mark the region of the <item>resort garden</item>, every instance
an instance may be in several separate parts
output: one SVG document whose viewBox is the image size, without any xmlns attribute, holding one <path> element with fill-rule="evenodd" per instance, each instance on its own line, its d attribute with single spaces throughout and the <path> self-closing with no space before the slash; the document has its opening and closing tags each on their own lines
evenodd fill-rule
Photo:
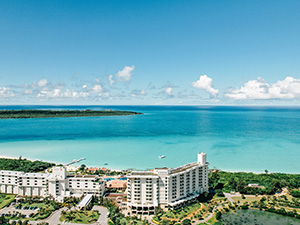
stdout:
<svg viewBox="0 0 300 225">
<path fill-rule="evenodd" d="M 73 210 L 67 211 L 63 210 L 61 213 L 61 216 L 59 220 L 62 222 L 74 223 L 87 224 L 95 223 L 98 219 L 100 215 L 98 211 L 96 210 L 90 211 L 92 210 Z"/>
<path fill-rule="evenodd" d="M 15 204 L 14 208 L 6 213 L 5 214 L 5 219 L 12 220 L 32 220 L 30 221 L 42 220 L 48 218 L 51 214 L 53 212 L 58 209 L 62 207 L 62 204 L 55 201 L 49 198 L 48 197 L 41 200 L 40 198 L 36 197 L 28 197 L 24 198 L 18 199 L 18 203 Z"/>
<path fill-rule="evenodd" d="M 8 205 L 15 200 L 15 195 L 9 194 L 0 193 L 0 209 L 1 209 L 6 206 Z"/>
</svg>

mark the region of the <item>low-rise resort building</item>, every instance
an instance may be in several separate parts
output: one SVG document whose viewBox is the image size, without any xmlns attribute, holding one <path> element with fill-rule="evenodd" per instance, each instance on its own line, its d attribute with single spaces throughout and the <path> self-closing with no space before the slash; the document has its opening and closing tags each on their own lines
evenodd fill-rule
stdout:
<svg viewBox="0 0 300 225">
<path fill-rule="evenodd" d="M 115 177 L 101 178 L 97 175 L 80 175 L 68 174 L 65 166 L 53 167 L 51 172 L 41 173 L 28 173 L 13 171 L 0 170 L 0 192 L 15 194 L 21 196 L 39 196 L 43 197 L 50 196 L 54 197 L 58 201 L 63 201 L 64 197 L 68 197 L 72 196 L 79 197 L 86 195 L 79 204 L 81 208 L 85 206 L 91 201 L 92 195 L 103 196 L 106 189 L 114 189 L 125 192 L 122 196 L 116 199 L 119 204 L 122 212 L 128 215 L 146 216 L 150 215 L 154 215 L 155 209 L 159 207 L 165 210 L 179 208 L 188 203 L 192 202 L 201 194 L 208 191 L 208 180 L 209 168 L 205 153 L 199 153 L 197 162 L 188 164 L 172 169 L 165 167 L 156 169 L 149 171 L 133 171 L 124 178 L 115 179 Z M 127 194 L 127 198 L 122 197 Z"/>
<path fill-rule="evenodd" d="M 206 160 L 206 153 L 199 153 L 197 162 L 185 165 L 172 169 L 166 167 L 162 168 L 157 168 L 150 171 L 133 171 L 128 176 L 127 203 L 127 210 L 130 215 L 138 215 L 143 216 L 150 215 L 154 215 L 155 208 L 159 207 L 166 210 L 169 209 L 176 209 L 191 201 L 195 200 L 201 193 L 208 192 L 208 177 L 209 171 L 208 166 L 209 164 Z"/>
<path fill-rule="evenodd" d="M 27 173 L 14 171 L 10 171 L 0 170 L 0 193 L 8 193 L 15 194 L 21 196 L 39 196 L 43 197 L 48 196 L 52 196 L 58 201 L 62 201 L 64 197 L 76 196 L 79 197 L 85 194 L 91 194 L 101 196 L 103 196 L 105 189 L 105 183 L 99 176 L 95 175 L 78 175 L 66 174 L 66 167 L 60 166 L 62 167 L 53 167 L 51 173 Z"/>
</svg>

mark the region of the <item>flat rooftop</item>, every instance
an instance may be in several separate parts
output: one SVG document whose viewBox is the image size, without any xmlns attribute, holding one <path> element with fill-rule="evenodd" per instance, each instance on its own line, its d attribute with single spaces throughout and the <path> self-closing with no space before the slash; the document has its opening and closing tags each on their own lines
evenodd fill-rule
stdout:
<svg viewBox="0 0 300 225">
<path fill-rule="evenodd" d="M 142 175 L 147 176 L 145 175 L 153 176 L 157 176 L 157 174 L 149 171 L 135 171 L 131 172 L 128 176 L 130 177 L 130 175 L 134 175 L 134 176 L 138 175 Z"/>
<path fill-rule="evenodd" d="M 44 177 L 44 178 L 49 176 L 49 174 L 43 173 L 23 173 L 25 174 L 21 174 L 20 177 Z"/>
<path fill-rule="evenodd" d="M 19 175 L 24 173 L 25 172 L 17 171 L 12 171 L 4 170 L 0 170 L 0 175 Z"/>
<path fill-rule="evenodd" d="M 179 173 L 194 167 L 200 165 L 196 162 L 194 163 L 187 164 L 176 168 L 175 168 L 171 170 L 173 174 L 174 173 Z"/>
<path fill-rule="evenodd" d="M 165 170 L 169 171 L 168 175 L 169 175 L 182 172 L 190 169 L 196 166 L 199 166 L 199 163 L 195 162 L 194 163 L 186 164 L 176 168 L 172 169 L 168 168 L 169 167 L 155 168 L 155 170 Z M 138 175 L 145 176 L 158 176 L 158 173 L 157 173 L 153 171 L 132 171 L 128 176 L 129 178 L 132 174 L 132 176 L 140 176 Z"/>
<path fill-rule="evenodd" d="M 67 178 L 96 178 L 99 176 L 95 175 L 75 175 L 69 174 L 68 173 Z"/>
</svg>

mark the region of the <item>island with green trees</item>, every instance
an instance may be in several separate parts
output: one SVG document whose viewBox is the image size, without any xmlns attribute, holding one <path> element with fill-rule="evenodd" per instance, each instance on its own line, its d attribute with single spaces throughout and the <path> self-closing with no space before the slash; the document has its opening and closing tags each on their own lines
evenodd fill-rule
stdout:
<svg viewBox="0 0 300 225">
<path fill-rule="evenodd" d="M 44 118 L 65 117 L 90 117 L 111 116 L 120 116 L 135 115 L 139 115 L 143 113 L 129 111 L 125 111 L 103 110 L 87 110 L 89 109 L 83 110 L 33 110 L 29 109 L 31 110 L 1 110 L 0 113 L 0 119 L 14 119 L 35 118 Z"/>
</svg>

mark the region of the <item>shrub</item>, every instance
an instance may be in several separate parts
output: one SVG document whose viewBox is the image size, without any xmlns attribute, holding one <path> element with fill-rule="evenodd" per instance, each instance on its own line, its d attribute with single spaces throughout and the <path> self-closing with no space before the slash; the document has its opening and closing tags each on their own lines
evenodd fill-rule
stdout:
<svg viewBox="0 0 300 225">
<path fill-rule="evenodd" d="M 222 214 L 219 210 L 216 214 L 216 219 L 219 220 L 221 219 Z"/>
<path fill-rule="evenodd" d="M 191 224 L 191 220 L 187 219 L 186 219 L 182 221 L 182 225 L 190 225 Z"/>
<path fill-rule="evenodd" d="M 300 191 L 295 189 L 291 191 L 290 190 L 290 194 L 294 197 L 295 197 L 299 198 L 300 196 Z"/>
</svg>

